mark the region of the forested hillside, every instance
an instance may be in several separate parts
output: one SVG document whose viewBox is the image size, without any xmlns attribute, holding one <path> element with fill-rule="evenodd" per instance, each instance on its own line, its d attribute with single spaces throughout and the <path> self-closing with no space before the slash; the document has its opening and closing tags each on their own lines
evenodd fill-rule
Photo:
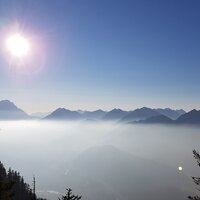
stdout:
<svg viewBox="0 0 200 200">
<path fill-rule="evenodd" d="M 28 184 L 24 182 L 24 180 L 22 176 L 16 171 L 9 169 L 7 172 L 6 170 L 1 162 L 0 163 L 0 200 L 37 200 L 37 198 Z"/>
</svg>

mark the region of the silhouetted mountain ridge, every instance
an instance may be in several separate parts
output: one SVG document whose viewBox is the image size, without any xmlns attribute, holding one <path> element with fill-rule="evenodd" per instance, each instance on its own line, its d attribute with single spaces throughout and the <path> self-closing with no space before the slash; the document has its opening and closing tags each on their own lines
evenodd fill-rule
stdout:
<svg viewBox="0 0 200 200">
<path fill-rule="evenodd" d="M 85 119 L 89 120 L 94 119 L 92 120 L 99 119 L 103 118 L 106 114 L 107 112 L 104 111 L 100 109 L 93 111 L 83 111 L 82 113 L 82 117 Z"/>
<path fill-rule="evenodd" d="M 160 115 L 161 114 L 153 109 L 145 107 L 142 107 L 142 108 L 134 110 L 135 111 L 130 111 L 129 114 L 128 114 L 121 119 L 120 121 L 123 122 L 127 122 L 134 121 L 143 120 L 148 118 L 154 116 Z"/>
<path fill-rule="evenodd" d="M 199 111 L 195 109 L 191 110 L 191 111 L 180 116 L 176 121 L 176 123 L 181 124 L 200 124 L 200 111 Z"/>
<path fill-rule="evenodd" d="M 80 113 L 76 111 L 72 111 L 64 108 L 59 108 L 57 109 L 51 113 L 51 114 L 44 118 L 42 119 L 51 120 L 76 120 L 81 119 L 81 115 Z"/>
<path fill-rule="evenodd" d="M 80 110 L 76 111 L 71 111 L 67 109 L 63 108 L 60 108 L 52 112 L 51 114 L 44 118 L 44 119 L 67 120 L 81 120 L 94 121 L 98 120 L 107 121 L 116 121 L 129 123 L 130 122 L 144 120 L 149 118 L 150 117 L 162 115 L 167 117 L 171 119 L 175 119 L 179 117 L 181 115 L 175 110 L 173 110 L 169 108 L 163 109 L 159 108 L 155 109 L 144 107 L 140 108 L 139 108 L 132 111 L 125 111 L 120 109 L 116 109 L 116 108 L 110 111 L 97 110 L 93 111 L 84 111 Z M 72 117 L 69 116 L 69 112 L 73 112 L 73 115 L 77 115 Z M 180 110 L 180 112 L 184 112 L 186 111 Z M 64 115 L 68 117 L 63 117 Z"/>
<path fill-rule="evenodd" d="M 170 122 L 182 124 L 185 123 L 196 124 L 200 123 L 199 117 L 198 113 L 199 111 L 193 110 L 192 114 L 187 114 L 189 115 L 183 116 L 186 114 L 184 110 L 180 109 L 179 110 L 175 110 L 168 108 L 163 109 L 161 108 L 156 108 L 154 109 L 146 107 L 142 107 L 131 111 L 127 111 L 120 109 L 115 108 L 109 111 L 104 111 L 100 109 L 93 111 L 81 111 L 83 110 L 74 111 L 64 108 L 59 108 L 55 110 L 46 116 L 42 119 L 51 120 L 73 120 L 96 121 L 118 121 L 124 123 L 130 123 L 143 120 L 142 123 L 170 123 Z M 31 117 L 9 100 L 0 101 L 0 120 L 8 120 L 27 119 L 31 119 Z M 41 118 L 44 116 L 43 113 L 36 113 L 35 116 Z M 175 121 L 170 121 L 171 118 Z M 159 116 L 162 115 L 162 117 Z M 195 112 L 196 111 L 196 115 Z"/>
<path fill-rule="evenodd" d="M 150 117 L 144 120 L 139 120 L 137 123 L 150 124 L 148 123 L 154 124 L 158 123 L 163 124 L 172 124 L 176 125 L 180 124 L 191 125 L 200 125 L 200 111 L 198 111 L 195 109 L 192 110 L 182 115 L 178 118 L 176 120 L 172 120 L 169 118 L 163 115 L 161 115 Z M 131 123 L 135 123 L 136 122 L 129 122 Z"/>
<path fill-rule="evenodd" d="M 130 112 L 119 109 L 116 109 L 116 108 L 112 110 L 106 113 L 106 114 L 103 118 L 103 120 L 118 120 L 122 118 L 128 114 Z"/>
<path fill-rule="evenodd" d="M 163 108 L 159 108 L 157 109 L 153 109 L 163 115 L 168 117 L 169 118 L 174 120 L 178 118 L 180 115 L 185 114 L 185 111 L 181 110 L 173 110 L 169 108 L 161 109 Z"/>
<path fill-rule="evenodd" d="M 1 101 L 0 102 L 0 119 L 3 120 L 11 120 L 26 119 L 30 118 L 28 114 L 27 114 L 22 110 L 15 105 L 14 103 L 8 100 L 3 100 Z"/>
<path fill-rule="evenodd" d="M 156 115 L 158 116 L 153 116 L 148 118 L 144 120 L 142 120 L 135 122 L 129 122 L 132 123 L 136 123 L 143 124 L 141 123 L 150 124 L 154 123 L 157 124 L 171 124 L 175 121 L 173 120 L 168 117 L 164 115 Z"/>
<path fill-rule="evenodd" d="M 176 109 L 175 111 L 180 115 L 182 115 L 186 113 L 187 112 L 182 109 Z"/>
</svg>

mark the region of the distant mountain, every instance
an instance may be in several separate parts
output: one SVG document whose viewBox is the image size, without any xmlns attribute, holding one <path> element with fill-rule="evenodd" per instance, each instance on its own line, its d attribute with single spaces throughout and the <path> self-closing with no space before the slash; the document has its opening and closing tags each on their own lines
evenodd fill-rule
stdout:
<svg viewBox="0 0 200 200">
<path fill-rule="evenodd" d="M 103 120 L 114 121 L 118 121 L 122 122 L 131 123 L 135 121 L 139 121 L 149 119 L 139 123 L 170 123 L 170 120 L 168 118 L 175 120 L 174 123 L 178 123 L 197 124 L 199 123 L 198 114 L 199 111 L 194 110 L 188 113 L 181 109 L 179 110 L 173 110 L 169 108 L 163 109 L 159 108 L 157 109 L 153 109 L 145 107 L 137 109 L 133 111 L 126 111 L 119 109 L 114 109 L 108 112 L 102 110 L 88 111 L 84 111 L 80 110 L 76 111 L 72 111 L 64 108 L 59 108 L 51 113 L 42 113 L 40 112 L 31 114 L 30 116 L 20 109 L 15 104 L 8 100 L 0 101 L 0 120 L 9 120 L 26 119 L 30 119 L 39 118 L 51 120 L 84 120 L 89 122 Z"/>
<path fill-rule="evenodd" d="M 132 122 L 132 123 L 147 124 L 170 124 L 174 123 L 174 120 L 171 119 L 164 115 L 156 115 L 158 116 L 153 116 L 148 118 L 144 120 L 141 120 L 137 122 Z"/>
<path fill-rule="evenodd" d="M 178 118 L 180 116 L 186 112 L 183 110 L 173 110 L 169 108 L 164 108 L 166 109 L 157 108 L 159 109 L 153 109 L 163 115 L 167 116 L 169 118 L 174 120 Z"/>
<path fill-rule="evenodd" d="M 178 110 L 174 110 L 178 113 L 180 114 L 178 115 L 182 115 L 186 113 L 187 112 L 182 109 L 176 109 Z"/>
<path fill-rule="evenodd" d="M 125 116 L 130 112 L 119 109 L 114 109 L 106 113 L 104 117 L 101 119 L 106 120 L 119 120 Z"/>
<path fill-rule="evenodd" d="M 95 120 L 103 118 L 106 114 L 107 112 L 104 111 L 99 109 L 100 110 L 92 111 L 83 111 L 81 112 L 79 111 L 84 119 L 91 120 Z"/>
<path fill-rule="evenodd" d="M 114 200 L 118 199 L 129 200 L 135 199 L 139 200 L 150 199 L 158 199 L 167 200 L 172 199 L 181 200 L 185 198 L 187 191 L 184 191 L 184 188 L 190 188 L 192 184 L 189 178 L 182 174 L 180 175 L 177 171 L 170 167 L 153 161 L 134 156 L 126 151 L 120 150 L 112 146 L 101 146 L 90 148 L 81 153 L 74 161 L 67 173 L 66 178 L 67 183 L 79 193 L 82 194 L 84 199 L 103 200 L 101 199 L 110 200 Z"/>
<path fill-rule="evenodd" d="M 43 118 L 49 115 L 51 113 L 49 112 L 44 113 L 40 112 L 35 112 L 37 113 L 33 113 L 29 116 L 36 118 Z"/>
<path fill-rule="evenodd" d="M 179 114 L 185 111 L 181 110 L 178 111 L 167 108 L 168 109 L 164 109 L 158 108 L 160 109 L 154 109 L 143 107 L 144 108 L 137 109 L 133 111 L 126 111 L 119 109 L 114 109 L 108 112 L 98 109 L 100 110 L 92 111 L 86 111 L 80 110 L 74 111 L 68 110 L 64 108 L 60 108 L 56 110 L 50 114 L 43 118 L 46 119 L 50 119 L 61 120 L 59 119 L 73 120 L 82 119 L 88 121 L 104 120 L 113 121 L 130 122 L 142 120 L 146 119 L 153 116 L 164 115 L 172 119 L 176 119 L 181 115 Z"/>
<path fill-rule="evenodd" d="M 145 107 L 139 109 L 137 109 L 133 111 L 131 111 L 119 121 L 124 122 L 129 122 L 143 120 L 148 118 L 154 116 L 160 115 L 161 114 L 153 109 Z"/>
<path fill-rule="evenodd" d="M 22 110 L 15 105 L 15 104 L 8 100 L 4 100 L 0 101 L 0 120 L 13 120 L 26 119 L 30 118 L 28 114 L 27 114 Z"/>
<path fill-rule="evenodd" d="M 175 121 L 177 125 L 178 124 L 196 124 L 200 125 L 200 111 L 198 111 L 194 109 L 195 110 L 192 110 L 189 112 L 182 115 Z"/>
<path fill-rule="evenodd" d="M 81 119 L 81 115 L 80 113 L 76 111 L 72 111 L 64 108 L 59 108 L 57 109 L 50 114 L 44 118 L 42 119 L 49 120 L 77 120 Z"/>
<path fill-rule="evenodd" d="M 148 124 L 172 124 L 176 125 L 180 124 L 187 125 L 191 124 L 192 125 L 200 125 L 200 111 L 198 111 L 194 109 L 194 110 L 191 111 L 180 116 L 178 119 L 174 120 L 171 119 L 163 115 L 153 116 L 148 118 L 144 120 L 139 120 L 137 123 Z M 131 121 L 133 122 L 128 122 L 132 124 L 133 124 L 137 122 Z"/>
</svg>

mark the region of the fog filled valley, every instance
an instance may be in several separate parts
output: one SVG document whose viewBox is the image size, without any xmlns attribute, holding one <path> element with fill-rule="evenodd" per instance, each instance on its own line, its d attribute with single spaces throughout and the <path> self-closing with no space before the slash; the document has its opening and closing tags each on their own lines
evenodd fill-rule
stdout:
<svg viewBox="0 0 200 200">
<path fill-rule="evenodd" d="M 71 187 L 76 194 L 82 195 L 83 200 L 103 200 L 160 199 L 186 199 L 188 195 L 195 193 L 195 186 L 190 176 L 199 175 L 199 169 L 193 157 L 192 152 L 193 149 L 200 150 L 199 142 L 200 136 L 198 127 L 182 125 L 178 126 L 137 124 L 121 124 L 112 122 L 72 121 L 65 122 L 53 121 L 30 120 L 24 121 L 0 121 L 0 157 L 2 162 L 7 169 L 11 167 L 21 173 L 27 183 L 32 184 L 33 174 L 36 178 L 36 190 L 37 196 L 53 200 L 60 196 L 65 192 L 65 188 Z M 182 171 L 177 170 L 179 166 L 183 167 Z"/>
</svg>

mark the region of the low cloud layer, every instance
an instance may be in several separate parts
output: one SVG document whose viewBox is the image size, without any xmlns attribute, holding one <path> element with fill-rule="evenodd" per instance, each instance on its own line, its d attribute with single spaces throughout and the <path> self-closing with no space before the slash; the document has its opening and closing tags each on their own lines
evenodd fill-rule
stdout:
<svg viewBox="0 0 200 200">
<path fill-rule="evenodd" d="M 27 182 L 31 183 L 33 174 L 36 176 L 36 184 L 38 196 L 46 196 L 52 200 L 59 196 L 65 192 L 65 188 L 72 187 L 78 194 L 83 195 L 83 199 L 91 199 L 99 200 L 100 197 L 106 200 L 119 199 L 127 200 L 132 199 L 134 194 L 137 195 L 137 199 L 151 197 L 155 199 L 155 194 L 161 199 L 170 198 L 175 199 L 180 199 L 190 194 L 193 188 L 191 176 L 198 174 L 199 170 L 192 156 L 192 149 L 200 149 L 199 144 L 200 137 L 198 128 L 185 126 L 180 127 L 176 127 L 152 125 L 129 125 L 115 124 L 104 122 L 100 123 L 78 122 L 49 122 L 25 121 L 7 122 L 5 121 L 0 123 L 0 158 L 7 168 L 11 167 L 21 172 Z M 184 168 L 181 172 L 177 169 L 180 165 Z M 165 196 L 168 194 L 174 194 L 171 196 Z M 151 187 L 147 188 L 150 183 Z M 46 191 L 42 195 L 42 191 Z"/>
</svg>

